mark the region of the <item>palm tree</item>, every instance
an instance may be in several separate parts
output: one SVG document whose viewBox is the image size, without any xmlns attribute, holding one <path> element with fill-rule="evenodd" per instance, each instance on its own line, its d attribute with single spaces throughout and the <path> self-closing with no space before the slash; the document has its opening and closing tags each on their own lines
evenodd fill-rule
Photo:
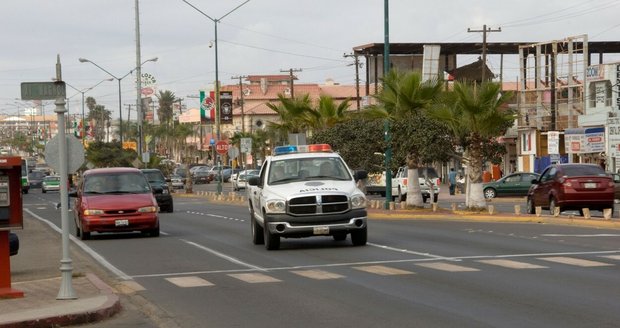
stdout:
<svg viewBox="0 0 620 328">
<path fill-rule="evenodd" d="M 346 121 L 349 116 L 347 111 L 350 106 L 350 100 L 347 99 L 339 104 L 336 104 L 332 96 L 321 95 L 319 99 L 318 105 L 316 108 L 312 108 L 307 113 L 307 124 L 312 130 L 314 132 L 333 127 L 337 124 Z"/>
<path fill-rule="evenodd" d="M 177 100 L 175 94 L 171 91 L 168 90 L 162 91 L 160 89 L 159 94 L 156 95 L 158 99 L 158 106 L 157 113 L 159 120 L 162 125 L 169 125 L 172 120 L 173 116 L 173 103 Z"/>
<path fill-rule="evenodd" d="M 416 72 L 406 72 L 402 73 L 392 69 L 383 80 L 383 89 L 375 97 L 379 104 L 359 113 L 360 115 L 371 118 L 382 118 L 393 124 L 402 120 L 410 120 L 425 115 L 423 110 L 432 106 L 442 91 L 442 84 L 436 80 L 423 81 L 421 75 Z M 411 143 L 406 156 L 406 163 L 408 167 L 407 196 L 407 206 L 423 207 L 423 200 L 419 183 L 418 167 L 422 162 L 420 155 L 420 147 L 436 147 L 431 144 L 419 144 Z M 426 131 L 419 130 L 414 133 L 423 133 Z M 413 138 L 421 140 L 423 138 Z"/>
<path fill-rule="evenodd" d="M 308 94 L 293 98 L 287 98 L 283 95 L 279 93 L 278 97 L 279 103 L 277 104 L 269 103 L 265 104 L 279 115 L 279 123 L 273 122 L 268 122 L 267 129 L 274 134 L 276 143 L 283 143 L 287 142 L 289 133 L 306 133 L 308 126 L 308 118 L 312 110 L 311 106 L 312 102 Z"/>
<path fill-rule="evenodd" d="M 500 136 L 513 124 L 515 117 L 515 112 L 505 107 L 506 102 L 513 96 L 510 92 L 502 92 L 500 84 L 487 82 L 480 85 L 455 82 L 453 91 L 446 93 L 437 106 L 428 112 L 429 115 L 445 123 L 449 128 L 453 136 L 464 149 L 465 158 L 468 162 L 467 206 L 473 208 L 481 208 L 486 205 L 482 188 L 482 170 L 484 162 L 484 156 L 483 149 L 490 139 Z"/>
</svg>

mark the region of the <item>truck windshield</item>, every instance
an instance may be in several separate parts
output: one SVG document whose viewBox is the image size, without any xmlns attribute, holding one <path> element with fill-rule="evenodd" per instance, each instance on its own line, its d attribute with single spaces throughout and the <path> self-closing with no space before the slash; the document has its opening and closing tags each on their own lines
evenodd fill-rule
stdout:
<svg viewBox="0 0 620 328">
<path fill-rule="evenodd" d="M 340 158 L 332 157 L 321 157 L 319 158 L 300 158 L 280 160 L 274 160 L 269 168 L 268 183 L 273 184 L 296 180 L 302 181 L 307 180 L 351 180 L 352 178 L 348 170 Z"/>
</svg>

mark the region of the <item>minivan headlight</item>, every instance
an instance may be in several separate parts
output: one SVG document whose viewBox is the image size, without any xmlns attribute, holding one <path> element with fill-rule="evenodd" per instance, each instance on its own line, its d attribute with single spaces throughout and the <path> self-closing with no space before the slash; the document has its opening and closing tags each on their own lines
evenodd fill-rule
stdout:
<svg viewBox="0 0 620 328">
<path fill-rule="evenodd" d="M 156 213 L 158 210 L 159 209 L 155 206 L 146 206 L 148 207 L 143 207 L 138 209 L 138 212 L 143 213 Z"/>
<path fill-rule="evenodd" d="M 88 209 L 84 210 L 84 215 L 103 215 L 104 213 L 104 211 L 103 210 L 95 209 Z"/>
</svg>

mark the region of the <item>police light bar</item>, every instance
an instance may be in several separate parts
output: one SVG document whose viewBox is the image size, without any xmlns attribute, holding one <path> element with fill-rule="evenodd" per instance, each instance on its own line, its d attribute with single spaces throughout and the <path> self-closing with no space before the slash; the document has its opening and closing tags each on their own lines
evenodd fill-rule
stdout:
<svg viewBox="0 0 620 328">
<path fill-rule="evenodd" d="M 311 145 L 301 145 L 297 146 L 293 145 L 283 146 L 278 146 L 274 148 L 273 153 L 274 156 L 278 155 L 282 155 L 296 153 L 305 153 L 328 152 L 332 152 L 332 147 L 328 144 L 313 144 Z"/>
</svg>

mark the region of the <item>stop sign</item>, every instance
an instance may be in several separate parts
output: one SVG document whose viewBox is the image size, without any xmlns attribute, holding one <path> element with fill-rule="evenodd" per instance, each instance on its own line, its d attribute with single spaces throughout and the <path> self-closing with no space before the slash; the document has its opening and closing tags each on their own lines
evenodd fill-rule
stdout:
<svg viewBox="0 0 620 328">
<path fill-rule="evenodd" d="M 217 152 L 217 153 L 222 154 L 222 155 L 227 153 L 230 146 L 228 142 L 226 141 L 220 140 L 215 144 L 215 148 Z"/>
</svg>

